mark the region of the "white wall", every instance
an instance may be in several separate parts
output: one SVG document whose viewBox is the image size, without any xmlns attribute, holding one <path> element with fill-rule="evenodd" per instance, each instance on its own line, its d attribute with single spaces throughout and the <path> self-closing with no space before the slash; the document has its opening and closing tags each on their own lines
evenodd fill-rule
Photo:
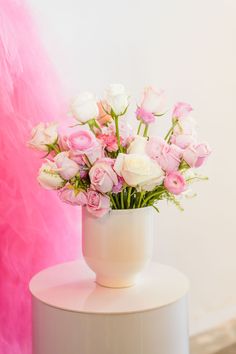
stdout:
<svg viewBox="0 0 236 354">
<path fill-rule="evenodd" d="M 204 171 L 210 176 L 210 181 L 195 186 L 199 194 L 197 198 L 185 203 L 186 210 L 183 214 L 171 206 L 162 205 L 161 213 L 157 218 L 158 229 L 156 242 L 155 257 L 159 261 L 174 265 L 187 274 L 191 282 L 190 306 L 191 328 L 192 334 L 214 325 L 236 314 L 236 216 L 235 211 L 236 195 L 235 191 L 236 181 L 235 155 L 236 105 L 236 73 L 235 69 L 236 57 L 236 23 L 235 19 L 236 7 L 236 0 L 116 0 L 49 0 L 30 0 L 32 7 L 36 14 L 50 55 L 60 74 L 68 96 L 74 94 L 77 90 L 90 89 L 99 94 L 109 82 L 123 82 L 135 97 L 144 85 L 150 84 L 166 89 L 170 99 L 170 104 L 178 100 L 184 100 L 191 103 L 195 108 L 195 116 L 199 123 L 199 131 L 202 138 L 209 141 L 213 149 L 213 153 Z M 157 130 L 167 128 L 163 121 L 156 126 Z"/>
</svg>

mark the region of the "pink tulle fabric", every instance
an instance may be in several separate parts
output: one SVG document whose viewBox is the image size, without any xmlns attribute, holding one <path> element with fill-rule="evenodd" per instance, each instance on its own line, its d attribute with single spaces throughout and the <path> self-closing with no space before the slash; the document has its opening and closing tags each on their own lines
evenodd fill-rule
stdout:
<svg viewBox="0 0 236 354">
<path fill-rule="evenodd" d="M 35 153 L 25 146 L 32 126 L 41 121 L 55 120 L 59 121 L 63 114 L 63 104 L 58 88 L 58 83 L 36 35 L 32 20 L 25 5 L 23 0 L 0 0 L 0 354 L 31 354 L 31 301 L 28 289 L 28 283 L 33 274 L 46 267 L 56 263 L 75 258 L 78 252 L 78 248 L 80 224 L 80 210 L 62 203 L 54 192 L 45 191 L 39 187 L 36 181 L 36 177 L 39 166 L 42 162 Z"/>
</svg>

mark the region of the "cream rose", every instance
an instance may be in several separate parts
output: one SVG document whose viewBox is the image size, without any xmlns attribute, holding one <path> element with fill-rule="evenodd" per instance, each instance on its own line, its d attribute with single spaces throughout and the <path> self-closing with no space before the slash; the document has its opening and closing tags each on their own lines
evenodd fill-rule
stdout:
<svg viewBox="0 0 236 354">
<path fill-rule="evenodd" d="M 146 154 L 147 137 L 136 136 L 132 142 L 131 143 L 128 149 L 128 154 Z"/>
<path fill-rule="evenodd" d="M 32 130 L 31 135 L 31 139 L 28 143 L 28 146 L 41 151 L 48 151 L 48 146 L 46 145 L 50 145 L 55 143 L 58 137 L 58 125 L 55 121 L 50 123 L 40 123 L 35 127 Z"/>
<path fill-rule="evenodd" d="M 135 187 L 139 186 L 142 190 L 151 190 L 157 185 L 161 184 L 164 177 L 164 173 L 158 164 L 152 161 L 147 155 L 143 154 L 126 154 L 120 153 L 117 158 L 114 167 L 114 169 L 119 176 L 123 177 L 126 183 L 130 186 Z"/>
<path fill-rule="evenodd" d="M 108 88 L 105 93 L 105 100 L 106 102 L 112 109 L 117 116 L 122 115 L 128 106 L 129 102 L 128 100 L 128 96 L 125 89 L 123 85 L 119 84 L 111 84 Z"/>
<path fill-rule="evenodd" d="M 40 185 L 44 188 L 50 190 L 58 189 L 63 187 L 65 183 L 65 182 L 60 176 L 58 172 L 58 169 L 56 164 L 50 161 L 48 161 L 42 165 L 39 171 L 39 173 L 37 179 Z"/>
<path fill-rule="evenodd" d="M 154 162 L 146 153 L 147 138 L 138 136 L 137 135 L 130 145 L 128 150 L 128 154 L 119 154 L 116 160 L 114 168 L 118 175 L 124 178 L 125 182 L 129 185 L 134 187 L 137 186 L 141 187 L 142 190 L 151 190 L 157 185 L 161 184 L 164 178 L 164 172 L 161 168 L 158 163 Z"/>
<path fill-rule="evenodd" d="M 99 114 L 99 109 L 95 98 L 93 94 L 89 92 L 84 92 L 80 94 L 73 100 L 73 101 L 71 105 L 71 111 L 73 115 L 79 122 L 84 123 L 91 119 L 95 119 Z"/>
</svg>

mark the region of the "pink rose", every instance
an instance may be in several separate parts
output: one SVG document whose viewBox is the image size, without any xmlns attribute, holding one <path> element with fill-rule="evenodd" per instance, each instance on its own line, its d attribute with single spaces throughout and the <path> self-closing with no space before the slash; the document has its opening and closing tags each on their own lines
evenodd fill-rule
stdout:
<svg viewBox="0 0 236 354">
<path fill-rule="evenodd" d="M 165 94 L 163 90 L 155 91 L 152 87 L 148 87 L 144 89 L 143 98 L 140 106 L 145 112 L 149 112 L 156 115 L 160 115 L 164 113 L 166 101 Z"/>
<path fill-rule="evenodd" d="M 59 190 L 58 194 L 60 199 L 64 202 L 71 205 L 85 206 L 87 203 L 87 196 L 85 192 L 81 191 L 77 193 L 75 191 L 73 188 L 74 187 L 65 186 L 65 187 Z"/>
<path fill-rule="evenodd" d="M 189 145 L 196 143 L 196 139 L 195 135 L 187 134 L 181 134 L 179 135 L 172 135 L 171 139 L 171 143 L 175 144 L 176 145 L 182 149 L 186 149 Z"/>
<path fill-rule="evenodd" d="M 147 143 L 146 147 L 146 151 L 148 155 L 158 163 L 164 171 L 168 172 L 168 173 L 175 170 L 178 170 L 182 157 L 183 151 L 182 153 L 182 149 L 177 146 L 173 144 L 170 145 L 166 143 L 164 139 L 160 138 L 151 137 Z"/>
<path fill-rule="evenodd" d="M 172 119 L 174 120 L 176 119 L 180 119 L 184 118 L 189 115 L 189 113 L 194 109 L 188 103 L 180 102 L 178 102 L 174 107 L 172 115 Z"/>
<path fill-rule="evenodd" d="M 89 131 L 84 130 L 80 130 L 80 131 L 74 133 L 69 136 L 68 141 L 69 146 L 71 150 L 72 150 L 78 155 L 86 155 L 90 162 L 90 163 L 94 163 L 97 159 L 102 157 L 102 149 L 101 145 L 94 135 L 94 134 Z"/>
<path fill-rule="evenodd" d="M 118 184 L 118 180 L 117 176 L 112 167 L 110 159 L 108 159 L 104 158 L 94 164 L 90 170 L 89 173 L 91 184 L 96 190 L 102 193 L 112 192 L 113 186 Z"/>
<path fill-rule="evenodd" d="M 186 188 L 186 182 L 183 176 L 180 172 L 176 171 L 174 171 L 167 174 L 164 180 L 164 185 L 167 190 L 172 193 L 176 195 L 178 195 L 182 193 Z"/>
<path fill-rule="evenodd" d="M 76 153 L 77 152 L 71 151 L 69 153 L 69 157 L 78 164 L 79 168 L 79 172 L 80 178 L 85 179 L 88 175 L 88 173 L 89 165 L 85 155 L 81 155 Z"/>
<path fill-rule="evenodd" d="M 88 202 L 87 203 L 87 210 L 93 215 L 97 217 L 101 217 L 108 213 L 110 209 L 110 201 L 109 197 L 91 189 L 87 193 Z"/>
<path fill-rule="evenodd" d="M 210 155 L 211 151 L 208 145 L 204 143 L 200 143 L 198 144 L 193 144 L 188 147 L 187 148 L 183 153 L 183 157 L 184 159 L 190 167 L 200 167 L 204 162 L 209 155 Z"/>
<path fill-rule="evenodd" d="M 68 137 L 66 136 L 59 136 L 58 143 L 59 146 L 61 151 L 67 151 L 69 150 L 68 141 Z"/>
<path fill-rule="evenodd" d="M 147 111 L 143 108 L 142 107 L 138 107 L 136 111 L 136 115 L 137 119 L 142 121 L 143 123 L 148 124 L 153 123 L 155 120 L 155 115 L 152 113 Z"/>
<path fill-rule="evenodd" d="M 55 162 L 59 172 L 60 176 L 66 180 L 68 180 L 72 178 L 78 173 L 79 169 L 79 167 L 77 163 L 69 158 L 69 152 L 61 152 L 54 157 L 54 162 Z"/>
</svg>

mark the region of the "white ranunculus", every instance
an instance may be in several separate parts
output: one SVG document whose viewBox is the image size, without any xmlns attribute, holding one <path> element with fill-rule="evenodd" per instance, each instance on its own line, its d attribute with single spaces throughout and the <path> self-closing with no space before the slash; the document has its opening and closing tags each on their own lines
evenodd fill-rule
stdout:
<svg viewBox="0 0 236 354">
<path fill-rule="evenodd" d="M 39 173 L 37 179 L 40 185 L 44 188 L 49 190 L 58 189 L 64 186 L 65 182 L 60 176 L 58 172 L 58 168 L 57 168 L 56 164 L 50 161 L 48 161 L 42 165 L 39 171 Z"/>
<path fill-rule="evenodd" d="M 163 180 L 164 176 L 164 172 L 157 163 L 153 162 L 147 155 L 143 154 L 126 154 L 120 153 L 117 158 L 114 167 L 114 169 L 119 176 L 123 177 L 126 183 L 130 186 L 135 187 L 139 186 L 142 190 L 151 190 L 157 185 L 161 184 Z"/>
<path fill-rule="evenodd" d="M 48 149 L 47 145 L 54 144 L 56 141 L 58 137 L 58 123 L 54 122 L 50 122 L 52 123 L 40 123 L 35 127 L 32 130 L 31 135 L 31 139 L 28 143 L 28 146 L 41 151 L 48 151 Z"/>
<path fill-rule="evenodd" d="M 119 84 L 111 84 L 108 88 L 105 93 L 105 100 L 106 102 L 112 109 L 117 116 L 122 114 L 125 110 L 127 107 L 129 103 L 128 98 L 128 96 L 125 89 L 123 85 Z"/>
<path fill-rule="evenodd" d="M 77 96 L 73 101 L 71 105 L 71 111 L 73 115 L 79 122 L 84 123 L 91 119 L 95 119 L 98 115 L 99 113 L 99 109 L 96 100 L 95 96 L 92 93 L 88 92 L 84 92 L 77 95 Z"/>
<path fill-rule="evenodd" d="M 60 176 L 66 180 L 70 180 L 72 178 L 78 173 L 79 169 L 79 167 L 77 163 L 71 159 L 69 157 L 69 152 L 61 152 L 55 156 L 54 160 L 58 169 Z"/>
<path fill-rule="evenodd" d="M 156 91 L 151 87 L 146 87 L 143 94 L 143 99 L 141 103 L 141 107 L 146 111 L 155 114 L 159 115 L 163 114 L 165 110 L 166 100 L 165 94 L 163 90 L 157 91 Z"/>
</svg>

